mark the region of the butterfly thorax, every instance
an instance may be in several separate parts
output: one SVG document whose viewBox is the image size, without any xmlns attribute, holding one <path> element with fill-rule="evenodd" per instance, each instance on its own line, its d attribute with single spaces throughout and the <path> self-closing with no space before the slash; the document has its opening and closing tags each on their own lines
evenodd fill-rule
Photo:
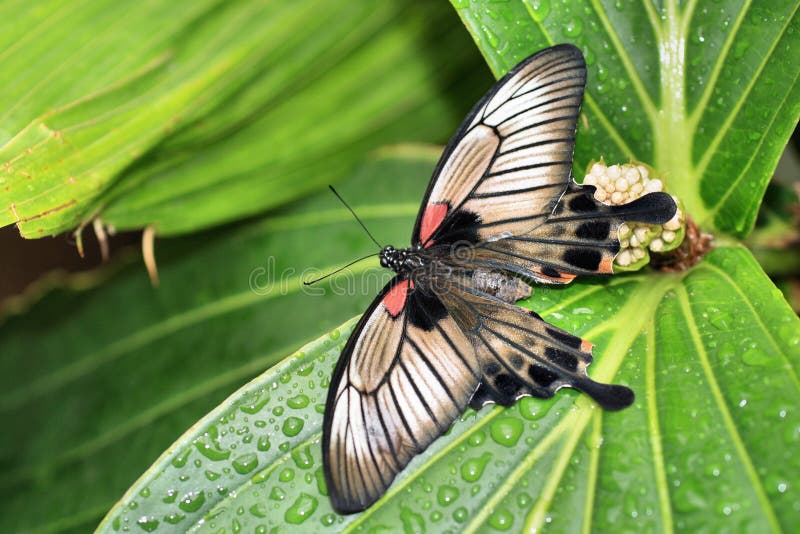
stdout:
<svg viewBox="0 0 800 534">
<path fill-rule="evenodd" d="M 420 245 L 404 249 L 397 249 L 390 245 L 383 248 L 380 253 L 380 262 L 383 267 L 391 269 L 399 274 L 406 274 L 419 269 L 425 266 L 427 262 L 427 257 Z"/>
</svg>

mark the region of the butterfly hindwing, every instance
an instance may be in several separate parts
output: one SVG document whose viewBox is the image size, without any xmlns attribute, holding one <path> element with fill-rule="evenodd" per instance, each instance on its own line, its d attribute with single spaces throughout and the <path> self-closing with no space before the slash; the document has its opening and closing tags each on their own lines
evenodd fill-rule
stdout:
<svg viewBox="0 0 800 534">
<path fill-rule="evenodd" d="M 410 280 L 397 277 L 385 288 L 362 318 L 347 343 L 335 370 L 329 391 L 323 428 L 323 454 L 328 491 L 335 510 L 347 513 L 363 510 L 381 496 L 399 471 L 417 454 L 448 429 L 467 406 L 477 387 L 480 375 L 479 366 L 470 342 L 433 294 L 419 291 Z"/>
<path fill-rule="evenodd" d="M 476 410 L 490 401 L 508 406 L 521 396 L 551 397 L 560 387 L 573 387 L 588 394 L 605 409 L 617 410 L 628 406 L 633 400 L 633 393 L 628 387 L 598 383 L 587 376 L 586 369 L 592 360 L 591 352 L 592 344 L 546 322 L 535 313 L 477 290 L 472 285 L 472 279 L 467 276 L 450 276 L 448 281 L 440 280 L 438 284 L 442 301 L 475 347 L 482 374 L 480 386 L 470 403 Z"/>
<path fill-rule="evenodd" d="M 666 193 L 652 193 L 622 206 L 607 206 L 593 198 L 594 187 L 571 184 L 550 215 L 538 226 L 525 233 L 475 244 L 471 252 L 473 259 L 488 268 L 507 270 L 537 282 L 558 283 L 568 283 L 577 275 L 613 274 L 613 259 L 619 250 L 618 229 L 623 222 L 639 222 L 651 224 L 663 224 L 675 215 L 676 206 L 672 198 Z"/>
<path fill-rule="evenodd" d="M 519 64 L 497 83 L 471 111 L 447 147 L 433 175 L 412 236 L 412 242 L 427 246 L 439 242 L 453 242 L 467 238 L 483 240 L 502 232 L 522 232 L 543 221 L 569 184 L 575 133 L 586 78 L 585 65 L 581 51 L 572 45 L 558 45 L 533 55 Z M 475 236 L 463 235 L 471 221 Z M 503 220 L 502 229 L 496 222 Z"/>
</svg>

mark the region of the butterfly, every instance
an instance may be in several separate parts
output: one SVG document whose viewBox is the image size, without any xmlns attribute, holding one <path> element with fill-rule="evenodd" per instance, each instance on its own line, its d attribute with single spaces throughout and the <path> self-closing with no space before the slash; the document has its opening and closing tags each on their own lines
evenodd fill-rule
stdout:
<svg viewBox="0 0 800 534">
<path fill-rule="evenodd" d="M 572 387 L 589 394 L 603 409 L 616 410 L 629 406 L 635 398 L 629 387 L 594 382 L 587 374 L 593 344 L 545 322 L 538 314 L 514 304 L 531 293 L 527 281 L 566 285 L 578 275 L 612 274 L 612 262 L 620 247 L 616 230 L 624 221 L 663 224 L 674 216 L 677 205 L 668 193 L 651 193 L 623 206 L 606 206 L 594 200 L 594 187 L 577 185 L 571 173 L 576 128 L 586 79 L 586 66 L 581 51 L 566 43 L 537 52 L 514 67 L 474 106 L 447 146 L 432 175 L 407 249 L 382 248 L 379 262 L 397 273 L 369 306 L 346 343 L 331 380 L 323 421 L 323 462 L 328 491 L 334 509 L 341 513 L 360 512 L 378 500 L 401 470 L 453 424 L 468 406 L 478 409 L 489 402 L 508 406 L 522 396 L 551 397 L 561 387 Z"/>
</svg>

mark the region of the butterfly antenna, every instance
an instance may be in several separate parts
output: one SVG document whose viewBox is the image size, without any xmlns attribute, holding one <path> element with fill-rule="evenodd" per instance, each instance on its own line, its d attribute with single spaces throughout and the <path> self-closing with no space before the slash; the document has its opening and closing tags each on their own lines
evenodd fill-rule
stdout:
<svg viewBox="0 0 800 534">
<path fill-rule="evenodd" d="M 350 212 L 365 231 L 371 239 L 379 248 L 383 248 L 370 232 L 362 221 L 354 211 L 341 196 L 333 187 L 334 186 L 329 185 L 330 189 L 333 193 Z"/>
<path fill-rule="evenodd" d="M 352 261 L 346 265 L 331 272 L 327 274 L 317 278 L 310 281 L 303 281 L 304 286 L 308 286 L 314 284 L 331 276 L 338 273 L 359 262 L 365 259 L 378 255 L 380 253 L 375 253 L 368 255 Z"/>
</svg>

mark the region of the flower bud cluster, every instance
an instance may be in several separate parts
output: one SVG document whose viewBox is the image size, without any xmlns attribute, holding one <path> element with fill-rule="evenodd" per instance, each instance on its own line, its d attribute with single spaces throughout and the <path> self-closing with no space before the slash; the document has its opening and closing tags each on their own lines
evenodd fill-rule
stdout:
<svg viewBox="0 0 800 534">
<path fill-rule="evenodd" d="M 684 216 L 677 198 L 673 196 L 679 207 L 674 217 L 663 225 L 653 225 L 638 223 L 622 223 L 618 229 L 618 238 L 620 242 L 620 250 L 614 261 L 615 266 L 620 267 L 624 270 L 638 270 L 649 262 L 649 251 L 664 252 L 674 249 L 680 245 L 685 232 Z M 652 169 L 640 163 L 632 162 L 627 164 L 607 166 L 602 160 L 592 165 L 582 184 L 596 186 L 594 194 L 595 199 L 608 205 L 622 205 L 635 200 L 648 193 L 664 191 L 664 184 L 660 179 L 655 177 Z"/>
</svg>

